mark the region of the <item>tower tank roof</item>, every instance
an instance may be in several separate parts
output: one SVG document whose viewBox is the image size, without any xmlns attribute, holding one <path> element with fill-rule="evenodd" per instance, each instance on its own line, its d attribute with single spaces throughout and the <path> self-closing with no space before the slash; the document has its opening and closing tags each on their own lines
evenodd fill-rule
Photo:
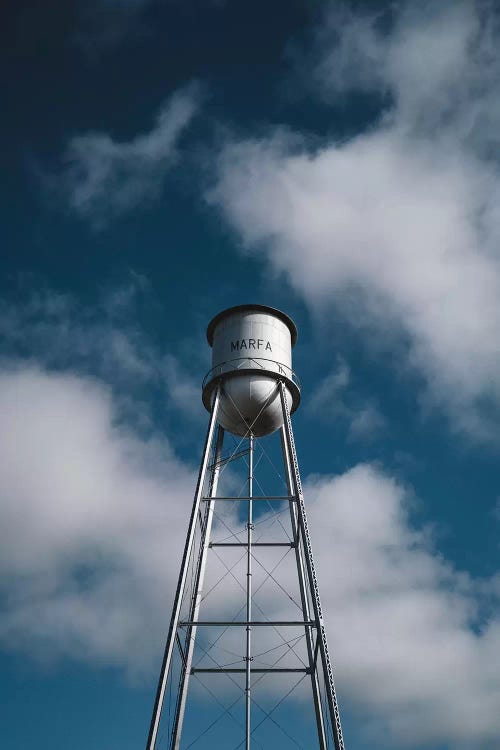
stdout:
<svg viewBox="0 0 500 750">
<path fill-rule="evenodd" d="M 207 341 L 211 347 L 213 344 L 214 332 L 216 327 L 222 319 L 234 313 L 239 312 L 250 311 L 267 313 L 276 317 L 283 321 L 289 328 L 291 336 L 291 343 L 292 347 L 295 345 L 298 337 L 297 327 L 291 318 L 283 312 L 270 306 L 258 304 L 243 304 L 231 307 L 218 313 L 209 323 L 207 329 Z"/>
</svg>

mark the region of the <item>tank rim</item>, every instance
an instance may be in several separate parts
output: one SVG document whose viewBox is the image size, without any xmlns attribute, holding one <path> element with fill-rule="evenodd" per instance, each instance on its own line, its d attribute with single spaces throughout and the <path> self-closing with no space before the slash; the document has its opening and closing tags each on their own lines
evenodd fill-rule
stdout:
<svg viewBox="0 0 500 750">
<path fill-rule="evenodd" d="M 247 375 L 263 375 L 269 377 L 277 382 L 282 379 L 292 396 L 292 406 L 290 412 L 292 414 L 296 411 L 300 404 L 301 398 L 301 392 L 299 386 L 290 378 L 284 375 L 278 375 L 275 371 L 269 370 L 261 370 L 257 371 L 253 368 L 241 368 L 243 369 L 223 373 L 215 376 L 204 383 L 202 393 L 202 402 L 208 412 L 211 413 L 211 399 L 212 393 L 219 382 L 223 383 L 226 380 Z"/>
<path fill-rule="evenodd" d="M 291 337 L 291 342 L 292 348 L 296 344 L 298 336 L 298 330 L 293 320 L 285 313 L 278 309 L 262 304 L 243 304 L 228 308 L 218 313 L 209 323 L 207 327 L 207 339 L 208 343 L 212 348 L 215 329 L 218 324 L 226 317 L 235 312 L 251 311 L 264 312 L 268 313 L 276 317 L 286 324 L 290 331 Z"/>
</svg>

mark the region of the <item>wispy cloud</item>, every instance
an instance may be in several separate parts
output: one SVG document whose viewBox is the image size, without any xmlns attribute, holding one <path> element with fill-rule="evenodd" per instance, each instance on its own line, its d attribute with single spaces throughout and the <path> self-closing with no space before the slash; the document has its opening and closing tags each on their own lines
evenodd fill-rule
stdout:
<svg viewBox="0 0 500 750">
<path fill-rule="evenodd" d="M 174 93 L 161 107 L 151 130 L 126 142 L 118 142 L 106 133 L 92 132 L 74 136 L 69 142 L 62 158 L 63 170 L 57 180 L 71 209 L 83 218 L 90 220 L 95 226 L 101 226 L 111 219 L 135 207 L 146 199 L 154 199 L 159 195 L 165 176 L 175 165 L 179 157 L 179 141 L 201 106 L 201 88 L 194 83 Z"/>
<path fill-rule="evenodd" d="M 7 368 L 10 362 L 31 362 L 48 372 L 74 374 L 98 380 L 113 390 L 115 411 L 119 406 L 125 417 L 146 428 L 154 421 L 153 410 L 164 409 L 186 424 L 204 420 L 205 411 L 201 403 L 200 390 L 195 381 L 195 376 L 186 369 L 186 361 L 192 359 L 190 341 L 175 342 L 178 349 L 163 353 L 141 325 L 141 312 L 145 309 L 151 311 L 155 304 L 148 279 L 132 272 L 119 286 L 103 288 L 92 304 L 87 305 L 72 295 L 62 294 L 38 284 L 25 282 L 21 299 L 14 303 L 0 302 L 0 364 Z M 200 380 L 205 366 L 200 363 Z"/>
<path fill-rule="evenodd" d="M 431 398 L 449 414 L 455 427 L 477 436 L 496 438 L 500 404 L 498 329 L 500 324 L 500 261 L 498 250 L 500 175 L 496 158 L 500 129 L 500 31 L 491 4 L 452 3 L 406 3 L 393 10 L 391 20 L 345 12 L 340 20 L 334 5 L 317 42 L 313 71 L 326 101 L 346 100 L 360 89 L 378 94 L 384 109 L 366 131 L 338 144 L 332 137 L 310 146 L 305 137 L 274 130 L 265 139 L 228 142 L 219 157 L 217 183 L 210 196 L 241 236 L 246 252 L 264 254 L 314 308 L 329 309 L 335 299 L 335 310 L 366 333 L 368 345 L 375 348 L 377 339 L 398 335 L 404 344 L 398 364 L 413 366 L 424 376 Z"/>
<path fill-rule="evenodd" d="M 166 384 L 172 405 L 188 419 L 198 423 L 205 418 L 206 412 L 201 403 L 200 394 L 200 383 L 195 380 L 192 372 L 190 372 L 180 363 L 179 359 L 171 355 L 165 355 L 163 370 Z"/>
<path fill-rule="evenodd" d="M 354 441 L 369 441 L 386 428 L 386 421 L 380 409 L 373 399 L 360 397 L 353 388 L 351 371 L 345 360 L 338 356 L 336 366 L 320 381 L 308 399 L 307 407 L 315 416 L 325 420 L 340 420 L 347 425 L 347 438 Z"/>
<path fill-rule="evenodd" d="M 73 296 L 56 292 L 41 285 L 27 284 L 21 299 L 15 303 L 1 302 L 0 307 L 0 332 L 2 336 L 2 356 L 17 359 L 32 359 L 52 370 L 72 370 L 98 377 L 116 386 L 125 385 L 129 388 L 150 383 L 156 379 L 161 368 L 161 358 L 134 320 L 137 309 L 149 288 L 147 280 L 133 273 L 125 283 L 110 290 L 104 290 L 92 305 L 83 305 Z"/>
</svg>

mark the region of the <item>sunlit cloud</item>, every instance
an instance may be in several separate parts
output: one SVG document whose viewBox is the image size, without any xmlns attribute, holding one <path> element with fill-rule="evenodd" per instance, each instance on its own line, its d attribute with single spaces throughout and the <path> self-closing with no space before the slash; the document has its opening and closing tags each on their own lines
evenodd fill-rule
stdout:
<svg viewBox="0 0 500 750">
<path fill-rule="evenodd" d="M 392 27 L 377 17 L 343 12 L 342 25 L 334 8 L 319 36 L 312 70 L 326 102 L 366 90 L 379 94 L 384 105 L 379 119 L 363 132 L 339 143 L 333 137 L 310 145 L 306 137 L 277 129 L 264 138 L 228 141 L 220 154 L 216 183 L 208 199 L 219 207 L 242 240 L 244 252 L 260 254 L 300 292 L 313 310 L 334 309 L 365 335 L 366 344 L 376 351 L 378 339 L 384 342 L 388 335 L 401 341 L 396 368 L 414 368 L 425 379 L 427 396 L 450 416 L 453 427 L 479 437 L 496 439 L 500 400 L 498 329 L 500 322 L 500 261 L 498 250 L 500 175 L 494 149 L 498 141 L 500 110 L 500 36 L 494 15 L 485 7 L 468 3 L 409 4 L 394 12 Z"/>
</svg>

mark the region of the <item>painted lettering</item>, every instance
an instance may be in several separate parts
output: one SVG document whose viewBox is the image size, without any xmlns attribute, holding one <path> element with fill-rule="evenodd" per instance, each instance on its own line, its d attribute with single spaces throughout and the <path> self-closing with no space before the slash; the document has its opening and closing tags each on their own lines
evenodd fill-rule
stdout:
<svg viewBox="0 0 500 750">
<path fill-rule="evenodd" d="M 262 339 L 255 339 L 251 338 L 247 340 L 243 339 L 234 341 L 231 342 L 231 352 L 240 351 L 244 349 L 266 349 L 264 350 L 272 352 L 272 347 L 269 341 L 266 341 Z"/>
</svg>

